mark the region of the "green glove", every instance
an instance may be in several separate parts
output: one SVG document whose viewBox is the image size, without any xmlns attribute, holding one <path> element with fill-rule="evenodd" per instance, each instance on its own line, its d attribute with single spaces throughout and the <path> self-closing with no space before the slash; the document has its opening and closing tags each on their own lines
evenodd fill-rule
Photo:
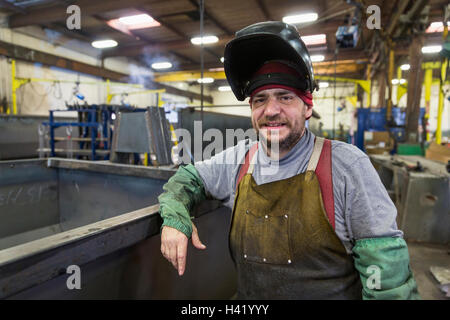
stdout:
<svg viewBox="0 0 450 320">
<path fill-rule="evenodd" d="M 409 265 L 409 254 L 406 242 L 402 238 L 384 237 L 382 238 L 375 238 L 363 239 L 356 241 L 353 251 L 356 269 L 359 271 L 363 287 L 363 299 L 368 300 L 374 299 L 385 300 L 416 300 L 420 298 L 414 278 Z"/>
<path fill-rule="evenodd" d="M 160 215 L 164 221 L 161 228 L 164 226 L 172 227 L 184 233 L 190 239 L 192 232 L 192 225 L 190 215 L 190 213 L 193 207 L 202 201 L 206 199 L 206 195 L 204 185 L 194 165 L 190 164 L 179 168 L 175 174 L 168 181 L 163 187 L 164 192 L 158 198 L 160 206 Z"/>
</svg>

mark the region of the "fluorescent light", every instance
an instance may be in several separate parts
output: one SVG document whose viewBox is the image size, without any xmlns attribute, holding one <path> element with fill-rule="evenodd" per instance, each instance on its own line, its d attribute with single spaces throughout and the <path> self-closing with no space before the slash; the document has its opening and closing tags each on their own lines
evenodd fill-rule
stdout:
<svg viewBox="0 0 450 320">
<path fill-rule="evenodd" d="M 197 82 L 200 83 L 213 83 L 214 81 L 214 79 L 212 78 L 201 78 L 197 79 Z"/>
<path fill-rule="evenodd" d="M 168 62 L 158 62 L 154 63 L 150 66 L 154 69 L 167 69 L 172 68 L 172 63 Z"/>
<path fill-rule="evenodd" d="M 146 23 L 150 23 L 154 21 L 154 19 L 150 16 L 147 14 L 140 14 L 138 15 L 128 16 L 120 18 L 119 17 L 119 21 L 126 25 L 133 25 Z"/>
<path fill-rule="evenodd" d="M 325 59 L 324 55 L 313 55 L 311 56 L 310 57 L 312 62 L 320 62 L 324 60 Z"/>
<path fill-rule="evenodd" d="M 327 82 L 319 82 L 319 88 L 325 88 L 329 87 L 329 83 Z"/>
<path fill-rule="evenodd" d="M 303 23 L 315 21 L 318 19 L 318 14 L 316 13 L 307 13 L 303 14 L 293 15 L 283 17 L 282 21 L 286 23 L 295 24 L 299 23 Z"/>
<path fill-rule="evenodd" d="M 218 89 L 219 91 L 223 92 L 227 91 L 231 91 L 231 87 L 229 86 L 219 86 Z"/>
<path fill-rule="evenodd" d="M 400 79 L 399 82 L 401 84 L 405 84 L 407 82 L 406 79 Z"/>
<path fill-rule="evenodd" d="M 146 14 L 137 14 L 139 15 L 127 16 L 116 19 L 113 19 L 106 22 L 111 27 L 124 33 L 131 35 L 130 30 L 134 30 L 148 28 L 157 27 L 161 25 L 158 21 L 154 20 L 150 15 Z"/>
<path fill-rule="evenodd" d="M 97 41 L 93 41 L 91 44 L 93 47 L 101 49 L 102 48 L 108 48 L 115 47 L 119 44 L 114 40 L 99 40 Z"/>
<path fill-rule="evenodd" d="M 426 33 L 428 33 L 443 32 L 444 30 L 444 25 L 442 21 L 438 22 L 432 22 L 426 30 Z M 449 28 L 450 26 L 450 21 L 448 22 L 447 23 L 447 28 Z"/>
<path fill-rule="evenodd" d="M 422 53 L 437 53 L 441 51 L 442 50 L 442 46 L 440 45 L 432 45 L 430 46 L 426 46 L 422 47 Z"/>
<path fill-rule="evenodd" d="M 305 44 L 306 45 L 310 45 L 325 44 L 326 42 L 326 35 L 324 34 L 316 34 L 318 35 L 302 36 L 301 38 Z"/>
<path fill-rule="evenodd" d="M 211 36 L 211 35 L 209 36 L 199 37 L 195 37 L 191 39 L 191 42 L 196 45 L 207 44 L 215 43 L 219 40 L 217 36 Z"/>
<path fill-rule="evenodd" d="M 395 85 L 399 84 L 399 79 L 392 79 L 391 82 L 394 86 Z"/>
<path fill-rule="evenodd" d="M 221 57 L 220 60 L 223 64 L 224 62 L 224 57 Z"/>
<path fill-rule="evenodd" d="M 400 69 L 405 71 L 410 70 L 410 65 L 408 64 L 404 64 L 400 66 Z"/>
</svg>

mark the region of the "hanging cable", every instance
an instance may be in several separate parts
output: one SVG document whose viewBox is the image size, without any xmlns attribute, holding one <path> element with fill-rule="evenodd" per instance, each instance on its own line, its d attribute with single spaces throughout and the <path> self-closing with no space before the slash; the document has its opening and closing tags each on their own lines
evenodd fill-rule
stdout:
<svg viewBox="0 0 450 320">
<path fill-rule="evenodd" d="M 337 61 L 338 47 L 336 46 L 334 53 L 334 91 L 333 98 L 334 96 L 333 105 L 333 130 L 332 128 L 333 135 L 332 135 L 334 140 L 335 138 L 335 125 L 336 107 L 336 95 L 337 71 Z"/>
<path fill-rule="evenodd" d="M 200 53 L 201 69 L 201 84 L 200 82 L 201 88 L 201 120 L 203 126 L 203 115 L 204 95 L 204 85 L 203 81 L 204 73 L 204 45 L 203 41 L 204 25 L 204 0 L 199 0 L 200 4 L 199 3 L 200 17 L 200 27 L 201 47 Z"/>
</svg>

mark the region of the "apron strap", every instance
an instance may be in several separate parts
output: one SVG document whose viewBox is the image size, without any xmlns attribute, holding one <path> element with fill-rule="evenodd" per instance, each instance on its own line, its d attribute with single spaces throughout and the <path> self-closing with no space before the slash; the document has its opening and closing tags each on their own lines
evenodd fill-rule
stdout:
<svg viewBox="0 0 450 320">
<path fill-rule="evenodd" d="M 317 177 L 320 187 L 325 210 L 330 224 L 335 230 L 335 215 L 334 196 L 333 191 L 332 170 L 331 147 L 331 141 L 327 139 L 324 139 L 323 146 L 319 161 L 316 168 L 315 173 Z"/>
<path fill-rule="evenodd" d="M 246 154 L 245 158 L 244 163 L 240 168 L 238 177 L 236 185 L 236 189 L 238 188 L 239 184 L 245 175 L 245 174 L 250 173 L 250 174 L 253 172 L 254 162 L 253 158 L 258 148 L 258 142 L 256 142 L 249 150 Z M 251 171 L 251 172 L 248 171 L 252 170 Z"/>
<path fill-rule="evenodd" d="M 315 171 L 321 155 L 324 142 L 325 139 L 321 137 L 316 137 L 312 155 L 311 156 L 308 164 L 307 171 Z"/>
</svg>

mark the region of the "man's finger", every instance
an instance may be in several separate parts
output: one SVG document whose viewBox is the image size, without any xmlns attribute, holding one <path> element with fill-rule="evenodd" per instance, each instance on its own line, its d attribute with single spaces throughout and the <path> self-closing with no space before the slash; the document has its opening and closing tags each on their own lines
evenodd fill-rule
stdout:
<svg viewBox="0 0 450 320">
<path fill-rule="evenodd" d="M 177 254 L 177 250 L 175 246 L 170 246 L 169 249 L 169 260 L 172 264 L 174 267 L 174 268 L 178 270 Z"/>
<path fill-rule="evenodd" d="M 192 240 L 192 244 L 198 249 L 206 249 L 206 247 L 200 240 L 198 234 L 197 228 L 193 224 Z"/>
<path fill-rule="evenodd" d="M 187 250 L 187 241 L 181 241 L 178 245 L 177 250 L 177 254 L 178 272 L 179 276 L 182 276 L 184 274 L 186 262 Z"/>
</svg>

